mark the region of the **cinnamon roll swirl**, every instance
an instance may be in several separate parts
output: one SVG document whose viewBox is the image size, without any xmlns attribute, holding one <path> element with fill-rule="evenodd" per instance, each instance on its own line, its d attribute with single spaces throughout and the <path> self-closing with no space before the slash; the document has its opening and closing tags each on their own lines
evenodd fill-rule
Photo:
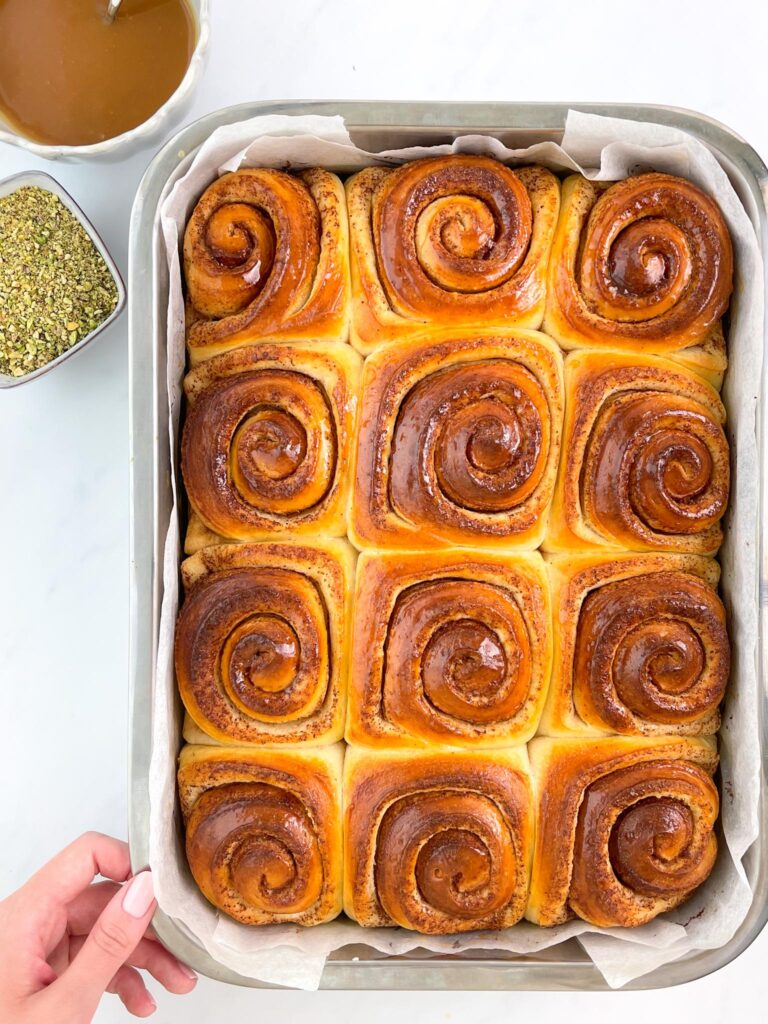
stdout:
<svg viewBox="0 0 768 1024">
<path fill-rule="evenodd" d="M 346 680 L 354 556 L 344 540 L 308 543 L 276 542 L 210 547 L 199 552 L 181 564 L 186 596 L 176 623 L 175 660 L 178 690 L 193 725 L 187 723 L 184 734 L 187 741 L 268 744 L 334 742 L 342 738 L 345 712 Z"/>
<path fill-rule="evenodd" d="M 365 927 L 396 925 L 426 934 L 448 934 L 478 929 L 509 927 L 520 919 L 525 908 L 533 834 L 531 796 L 526 748 L 513 748 L 486 753 L 455 751 L 369 753 L 351 746 L 345 758 L 344 907 L 346 914 Z"/>
<path fill-rule="evenodd" d="M 350 297 L 349 285 L 348 228 L 343 186 L 336 176 L 318 167 L 292 173 L 262 168 L 246 168 L 220 177 L 203 193 L 188 222 L 184 242 L 184 271 L 189 303 L 188 348 L 192 365 L 250 340 L 347 341 Z"/>
<path fill-rule="evenodd" d="M 446 331 L 381 348 L 366 360 L 356 458 L 356 481 L 350 519 L 350 536 L 357 547 L 423 548 L 431 543 L 474 546 L 492 544 L 521 548 L 536 548 L 543 536 L 557 468 L 562 414 L 561 356 L 554 343 L 537 332 L 477 332 Z"/>
<path fill-rule="evenodd" d="M 207 542 L 260 539 L 282 532 L 305 535 L 320 531 L 329 536 L 341 536 L 346 530 L 345 512 L 349 490 L 347 467 L 356 414 L 360 358 L 349 346 L 316 342 L 311 345 L 265 344 L 243 347 L 203 363 L 187 375 L 184 386 L 189 405 L 183 431 L 181 457 L 182 473 L 192 513 L 186 551 L 192 553 Z"/>
<path fill-rule="evenodd" d="M 425 746 L 440 744 L 481 748 L 524 742 L 534 734 L 544 698 L 551 660 L 551 634 L 548 583 L 542 559 L 537 553 L 513 557 L 470 550 L 431 552 L 363 553 L 358 560 L 353 651 L 351 660 L 349 709 L 346 737 L 349 743 L 378 747 Z"/>
<path fill-rule="evenodd" d="M 718 793 L 712 777 L 718 761 L 713 740 L 676 738 L 651 740 L 636 738 L 551 740 L 540 738 L 530 744 L 531 769 L 537 796 L 537 829 L 527 919 L 544 926 L 556 925 L 576 916 L 600 927 L 635 927 L 684 902 L 709 875 L 716 859 L 717 845 L 714 829 L 719 809 Z"/>
<path fill-rule="evenodd" d="M 672 362 L 656 357 L 580 351 L 566 358 L 566 412 L 562 444 L 569 457 L 561 462 L 544 548 L 549 551 L 592 550 L 599 548 L 714 554 L 722 541 L 721 519 L 728 504 L 730 480 L 729 447 L 724 431 L 725 409 L 711 385 Z"/>
<path fill-rule="evenodd" d="M 292 923 L 308 926 L 326 922 L 339 915 L 342 905 L 341 787 L 342 746 L 309 750 L 297 749 L 282 751 L 234 747 L 185 746 L 179 758 L 178 788 L 185 828 L 187 858 L 192 875 L 203 895 L 214 907 L 245 925 Z"/>
<path fill-rule="evenodd" d="M 554 661 L 547 702 L 538 732 L 548 735 L 589 734 L 699 735 L 716 733 L 720 723 L 719 705 L 724 695 L 730 669 L 730 648 L 723 605 L 716 592 L 720 568 L 714 560 L 698 556 L 626 554 L 608 558 L 596 555 L 551 556 L 549 561 L 553 606 L 558 609 L 558 628 L 554 633 Z"/>
<path fill-rule="evenodd" d="M 562 205 L 551 256 L 544 330 L 566 348 L 608 348 L 670 356 L 719 385 L 726 365 L 725 345 L 720 321 L 728 305 L 733 283 L 733 255 L 729 231 L 717 204 L 688 180 L 654 171 L 608 185 L 589 181 L 576 174 L 563 183 Z"/>
<path fill-rule="evenodd" d="M 500 326 L 539 327 L 544 311 L 546 267 L 559 207 L 559 183 L 551 171 L 535 166 L 513 169 L 484 156 L 454 155 L 414 161 L 397 168 L 369 167 L 348 180 L 346 188 L 350 219 L 353 302 L 352 342 L 365 354 L 378 344 L 407 336 L 431 326 Z"/>
</svg>

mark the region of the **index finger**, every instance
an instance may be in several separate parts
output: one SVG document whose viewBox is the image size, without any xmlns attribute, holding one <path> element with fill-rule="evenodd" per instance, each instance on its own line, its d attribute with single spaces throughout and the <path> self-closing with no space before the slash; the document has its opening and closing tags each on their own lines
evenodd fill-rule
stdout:
<svg viewBox="0 0 768 1024">
<path fill-rule="evenodd" d="M 71 901 L 98 875 L 116 882 L 123 882 L 130 876 L 131 870 L 128 846 L 125 842 L 97 832 L 86 832 L 62 850 L 32 876 L 22 888 L 40 901 L 52 901 L 62 905 Z"/>
</svg>

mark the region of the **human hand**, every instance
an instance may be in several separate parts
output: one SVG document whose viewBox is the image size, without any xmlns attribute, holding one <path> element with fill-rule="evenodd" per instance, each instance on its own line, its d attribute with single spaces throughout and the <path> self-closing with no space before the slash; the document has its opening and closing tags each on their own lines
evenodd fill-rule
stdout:
<svg viewBox="0 0 768 1024">
<path fill-rule="evenodd" d="M 69 845 L 0 904 L 0 1020 L 25 1024 L 89 1024 L 104 991 L 116 993 L 132 1015 L 147 1017 L 157 1008 L 137 968 L 145 969 L 169 991 L 181 994 L 192 990 L 197 976 L 163 947 L 148 930 L 155 905 L 151 873 L 147 870 L 131 878 L 127 844 L 99 833 L 86 833 Z M 92 883 L 97 874 L 109 880 Z"/>
</svg>

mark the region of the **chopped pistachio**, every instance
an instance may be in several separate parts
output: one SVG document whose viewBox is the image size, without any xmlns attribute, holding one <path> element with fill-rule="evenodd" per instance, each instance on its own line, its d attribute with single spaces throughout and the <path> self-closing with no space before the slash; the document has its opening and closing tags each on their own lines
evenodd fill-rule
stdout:
<svg viewBox="0 0 768 1024">
<path fill-rule="evenodd" d="M 106 264 L 83 227 L 56 195 L 36 186 L 25 186 L 0 199 L 0 373 L 22 376 L 50 362 L 99 326 L 114 310 L 118 297 L 116 284 Z"/>
</svg>

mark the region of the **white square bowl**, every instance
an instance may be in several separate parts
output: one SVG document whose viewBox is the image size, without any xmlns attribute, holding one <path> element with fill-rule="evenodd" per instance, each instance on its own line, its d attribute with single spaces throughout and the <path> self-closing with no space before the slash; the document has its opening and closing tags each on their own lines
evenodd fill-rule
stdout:
<svg viewBox="0 0 768 1024">
<path fill-rule="evenodd" d="M 9 388 L 32 381 L 47 373 L 80 351 L 92 341 L 114 321 L 124 309 L 126 302 L 126 290 L 119 271 L 102 240 L 91 223 L 82 210 L 69 194 L 53 177 L 42 171 L 29 171 L 16 174 L 0 181 L 0 199 L 23 187 L 39 187 L 56 195 L 83 227 L 106 264 L 116 286 L 118 295 L 117 302 L 111 314 L 88 334 L 54 359 L 39 368 L 21 376 L 16 376 L 0 373 L 0 389 Z"/>
</svg>

